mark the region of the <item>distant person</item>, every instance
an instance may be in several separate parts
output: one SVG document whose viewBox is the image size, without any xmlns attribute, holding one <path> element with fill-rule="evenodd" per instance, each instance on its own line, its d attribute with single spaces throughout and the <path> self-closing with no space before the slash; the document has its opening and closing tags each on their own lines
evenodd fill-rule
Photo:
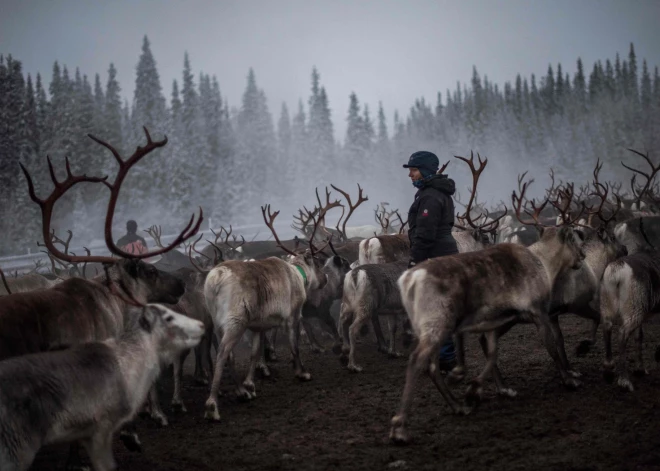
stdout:
<svg viewBox="0 0 660 471">
<path fill-rule="evenodd" d="M 126 225 L 127 234 L 118 240 L 117 244 L 120 249 L 128 253 L 136 255 L 147 253 L 147 244 L 144 238 L 138 235 L 137 234 L 137 223 L 133 220 L 129 220 Z"/>
</svg>

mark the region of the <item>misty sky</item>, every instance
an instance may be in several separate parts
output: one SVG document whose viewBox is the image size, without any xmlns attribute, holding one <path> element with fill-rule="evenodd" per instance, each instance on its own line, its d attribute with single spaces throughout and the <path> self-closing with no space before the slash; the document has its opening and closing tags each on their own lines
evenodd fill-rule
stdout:
<svg viewBox="0 0 660 471">
<path fill-rule="evenodd" d="M 587 75 L 596 59 L 614 58 L 616 51 L 626 57 L 630 42 L 634 42 L 640 66 L 645 57 L 651 66 L 660 65 L 660 0 L 626 1 L 597 0 L 462 0 L 458 1 L 390 0 L 369 1 L 313 0 L 172 1 L 0 0 L 0 54 L 11 54 L 22 62 L 27 73 L 41 72 L 46 83 L 50 83 L 53 60 L 67 65 L 72 75 L 77 67 L 92 80 L 95 73 L 100 73 L 105 87 L 109 62 L 115 62 L 123 95 L 132 101 L 135 71 L 144 34 L 149 37 L 168 102 L 173 79 L 181 80 L 184 51 L 188 51 L 196 78 L 200 71 L 217 75 L 222 93 L 232 106 L 239 106 L 249 66 L 255 69 L 258 86 L 265 90 L 276 123 L 283 100 L 293 109 L 301 97 L 307 106 L 312 66 L 317 65 L 329 98 L 337 138 L 344 141 L 349 94 L 355 90 L 361 103 L 368 103 L 374 117 L 379 99 L 383 101 L 390 129 L 395 108 L 405 116 L 416 98 L 423 97 L 434 104 L 437 92 L 455 88 L 457 80 L 468 84 L 474 63 L 480 74 L 501 85 L 518 73 L 544 75 L 550 62 L 555 68 L 558 61 L 572 77 L 578 55 L 583 59 Z"/>
</svg>

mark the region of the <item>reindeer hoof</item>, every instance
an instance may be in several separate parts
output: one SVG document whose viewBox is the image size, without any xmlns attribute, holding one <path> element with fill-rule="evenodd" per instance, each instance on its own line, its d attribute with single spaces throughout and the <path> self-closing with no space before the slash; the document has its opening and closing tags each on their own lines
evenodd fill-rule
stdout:
<svg viewBox="0 0 660 471">
<path fill-rule="evenodd" d="M 395 428 L 393 427 L 390 432 L 389 436 L 390 442 L 394 445 L 402 446 L 407 445 L 411 442 L 410 436 L 406 429 L 402 427 L 400 428 Z"/>
<path fill-rule="evenodd" d="M 363 368 L 355 364 L 349 364 L 347 367 L 349 371 L 353 372 L 354 373 L 358 373 L 362 372 Z"/>
<path fill-rule="evenodd" d="M 619 377 L 617 384 L 620 388 L 631 392 L 635 391 L 631 381 L 628 379 Z"/>
<path fill-rule="evenodd" d="M 198 377 L 194 378 L 195 385 L 208 385 L 209 383 L 208 379 L 203 377 Z"/>
<path fill-rule="evenodd" d="M 208 420 L 216 421 L 220 421 L 221 418 L 219 413 L 218 408 L 216 403 L 211 401 L 207 401 L 205 408 L 204 418 Z"/>
<path fill-rule="evenodd" d="M 399 352 L 395 351 L 388 351 L 388 356 L 391 358 L 399 358 L 403 357 L 403 354 Z"/>
<path fill-rule="evenodd" d="M 172 401 L 171 405 L 172 411 L 177 412 L 182 412 L 184 413 L 188 411 L 182 401 Z"/>
<path fill-rule="evenodd" d="M 573 370 L 569 370 L 567 371 L 568 375 L 569 375 L 574 378 L 579 378 L 583 376 L 582 373 Z"/>
<path fill-rule="evenodd" d="M 578 345 L 576 349 L 576 355 L 582 357 L 580 356 L 584 356 L 589 352 L 591 348 L 592 342 L 588 340 L 582 340 Z"/>
<path fill-rule="evenodd" d="M 119 437 L 122 442 L 127 449 L 132 452 L 142 452 L 142 445 L 136 432 L 127 432 L 122 430 Z"/>
<path fill-rule="evenodd" d="M 576 379 L 572 377 L 568 377 L 564 382 L 565 387 L 569 390 L 577 390 L 581 384 L 581 382 Z"/>
<path fill-rule="evenodd" d="M 503 388 L 499 390 L 498 389 L 498 394 L 502 396 L 508 397 L 512 398 L 517 396 L 517 391 L 514 390 L 510 388 Z"/>
<path fill-rule="evenodd" d="M 395 445 L 405 445 L 410 443 L 410 436 L 404 424 L 404 419 L 399 415 L 397 415 L 392 418 L 391 423 L 391 428 L 390 432 L 389 437 L 390 442 Z"/>
<path fill-rule="evenodd" d="M 296 376 L 299 380 L 303 382 L 310 381 L 312 378 L 310 373 L 308 372 L 302 372 L 304 373 L 300 373 L 296 374 Z"/>
<path fill-rule="evenodd" d="M 446 381 L 451 385 L 456 384 L 464 380 L 465 376 L 465 371 L 463 367 L 457 366 L 449 372 L 446 377 Z"/>
</svg>

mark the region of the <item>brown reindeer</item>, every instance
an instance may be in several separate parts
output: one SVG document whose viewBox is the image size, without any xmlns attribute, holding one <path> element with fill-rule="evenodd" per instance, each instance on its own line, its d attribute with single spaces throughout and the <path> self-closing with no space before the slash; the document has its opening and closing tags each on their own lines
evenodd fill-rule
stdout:
<svg viewBox="0 0 660 471">
<path fill-rule="evenodd" d="M 203 219 L 201 211 L 198 222 L 193 226 L 194 216 L 172 244 L 157 251 L 138 255 L 126 253 L 117 247 L 112 237 L 112 221 L 120 188 L 130 168 L 150 152 L 166 144 L 167 139 L 153 142 L 146 128 L 147 145 L 138 149 L 125 161 L 111 145 L 90 135 L 89 137 L 110 150 L 119 164 L 119 170 L 113 184 L 109 183 L 103 178 L 72 174 L 68 158 L 66 162 L 67 177 L 63 182 L 57 179 L 51 162 L 48 158 L 49 169 L 55 188 L 46 200 L 37 197 L 31 177 L 25 167 L 21 166 L 27 180 L 30 197 L 41 208 L 43 238 L 50 253 L 59 259 L 71 263 L 103 263 L 106 271 L 92 279 L 70 278 L 51 288 L 24 293 L 11 294 L 0 299 L 0 360 L 16 356 L 62 348 L 84 342 L 103 340 L 119 335 L 129 320 L 127 307 L 154 302 L 176 303 L 184 293 L 184 284 L 174 276 L 161 271 L 146 263 L 142 259 L 167 252 L 196 233 Z M 105 224 L 105 241 L 110 252 L 120 258 L 104 256 L 78 256 L 60 251 L 54 244 L 49 233 L 54 203 L 70 189 L 80 182 L 102 183 L 111 190 Z M 166 424 L 166 419 L 162 415 L 155 418 Z"/>
<path fill-rule="evenodd" d="M 408 418 L 415 384 L 421 372 L 426 370 L 434 383 L 454 412 L 467 413 L 480 398 L 484 381 L 492 372 L 497 360 L 497 340 L 514 325 L 521 322 L 534 323 L 566 386 L 574 389 L 579 383 L 565 369 L 557 352 L 548 316 L 554 279 L 566 269 L 580 269 L 584 256 L 581 250 L 582 240 L 571 227 L 545 229 L 539 242 L 528 248 L 515 244 L 502 243 L 479 251 L 429 259 L 404 272 L 398 281 L 402 301 L 419 342 L 410 356 L 400 408 L 391 421 L 390 440 L 396 443 L 407 443 L 410 439 L 408 428 Z M 487 363 L 481 374 L 471 382 L 466 394 L 467 404 L 463 407 L 451 393 L 438 369 L 438 355 L 443 342 L 453 333 L 482 332 L 486 335 Z M 516 196 L 514 191 L 512 201 L 516 208 Z"/>
</svg>

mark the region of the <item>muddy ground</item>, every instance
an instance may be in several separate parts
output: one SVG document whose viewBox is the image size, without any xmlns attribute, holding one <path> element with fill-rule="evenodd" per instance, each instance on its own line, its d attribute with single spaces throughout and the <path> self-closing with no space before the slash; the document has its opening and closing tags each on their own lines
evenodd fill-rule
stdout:
<svg viewBox="0 0 660 471">
<path fill-rule="evenodd" d="M 588 328 L 587 322 L 568 315 L 561 320 L 569 356 L 575 369 L 584 374 L 582 387 L 573 393 L 562 386 L 555 367 L 532 325 L 517 325 L 501 340 L 499 365 L 509 386 L 519 391 L 516 399 L 497 397 L 492 382 L 487 383 L 482 404 L 471 416 L 454 416 L 427 376 L 423 376 L 418 384 L 409 426 L 414 442 L 403 448 L 388 444 L 389 421 L 399 405 L 407 359 L 390 359 L 376 351 L 371 335 L 363 339 L 358 349 L 358 361 L 365 369 L 360 375 L 348 372 L 333 353 L 313 354 L 307 345 L 302 346 L 302 358 L 314 378 L 309 383 L 298 383 L 293 374 L 285 344 L 278 347 L 280 362 L 272 364 L 273 378 L 257 380 L 257 398 L 248 404 L 236 401 L 230 382 L 223 379 L 225 395 L 219 399 L 222 422 L 209 424 L 202 418 L 209 387 L 195 385 L 192 380 L 192 364 L 188 358 L 183 397 L 189 412 L 175 414 L 170 407 L 172 376 L 162 378 L 161 399 L 171 425 L 161 429 L 149 419 L 138 419 L 138 430 L 145 450 L 141 453 L 128 452 L 117 438 L 113 448 L 120 469 L 133 471 L 154 470 L 296 470 L 371 469 L 542 470 L 643 470 L 660 469 L 660 370 L 653 359 L 656 345 L 660 345 L 660 324 L 645 325 L 645 357 L 650 376 L 632 379 L 637 390 L 629 394 L 602 380 L 603 343 L 600 329 L 596 345 L 588 355 L 578 359 L 573 350 Z M 68 447 L 51 445 L 40 452 L 32 470 L 64 469 Z M 467 338 L 468 373 L 475 374 L 485 364 L 475 335 Z M 241 352 L 239 365 L 244 373 L 248 354 Z M 460 396 L 467 386 L 463 383 L 451 388 Z M 632 367 L 634 340 L 629 343 L 629 360 Z"/>
</svg>

